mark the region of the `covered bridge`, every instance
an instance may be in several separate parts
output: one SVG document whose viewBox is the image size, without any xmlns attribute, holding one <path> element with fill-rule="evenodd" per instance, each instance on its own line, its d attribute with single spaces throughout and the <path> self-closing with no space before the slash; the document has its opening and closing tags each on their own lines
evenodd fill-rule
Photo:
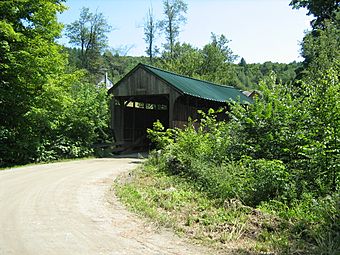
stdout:
<svg viewBox="0 0 340 255">
<path fill-rule="evenodd" d="M 239 90 L 233 87 L 214 84 L 209 82 L 191 78 L 163 70 L 158 68 L 143 64 L 139 64 L 113 86 L 108 92 L 114 95 L 111 104 L 111 127 L 114 132 L 116 142 L 123 143 L 132 146 L 147 144 L 146 130 L 151 127 L 156 120 L 160 120 L 163 125 L 167 128 L 182 127 L 186 124 L 189 117 L 193 119 L 198 117 L 197 110 L 207 110 L 210 108 L 216 109 L 227 106 L 227 103 L 233 101 L 239 101 L 244 104 L 253 102 L 250 98 L 246 96 Z"/>
</svg>

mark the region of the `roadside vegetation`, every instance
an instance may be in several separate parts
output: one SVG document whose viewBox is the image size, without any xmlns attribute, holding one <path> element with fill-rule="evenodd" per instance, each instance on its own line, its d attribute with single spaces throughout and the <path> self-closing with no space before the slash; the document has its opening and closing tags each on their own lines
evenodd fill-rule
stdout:
<svg viewBox="0 0 340 255">
<path fill-rule="evenodd" d="M 153 129 L 148 131 L 150 138 L 156 147 L 141 170 L 136 171 L 127 179 L 121 179 L 116 185 L 118 196 L 134 210 L 199 241 L 210 242 L 220 249 L 227 248 L 241 253 L 310 254 L 340 254 L 340 76 L 339 5 L 324 4 L 323 8 L 328 8 L 329 17 L 319 16 L 316 1 L 291 1 L 295 8 L 306 7 L 317 17 L 312 23 L 312 31 L 306 34 L 302 47 L 302 54 L 305 59 L 298 78 L 289 84 L 281 84 L 273 73 L 260 82 L 258 89 L 262 92 L 251 105 L 242 106 L 236 102 L 231 106 L 228 121 L 217 121 L 215 116 L 219 113 L 211 110 L 207 113 L 202 112 L 200 120 L 191 120 L 185 129 L 165 129 L 160 122 L 156 122 Z"/>
<path fill-rule="evenodd" d="M 282 254 L 338 254 L 340 247 L 339 237 L 340 227 L 339 160 L 333 153 L 338 147 L 331 148 L 330 144 L 318 147 L 329 149 L 313 156 L 302 154 L 315 143 L 326 142 L 325 137 L 318 141 L 310 131 L 321 127 L 302 126 L 292 129 L 297 117 L 306 106 L 297 101 L 294 109 L 284 98 L 288 95 L 282 91 L 283 87 L 275 84 L 275 89 L 262 90 L 268 101 L 260 99 L 246 109 L 235 104 L 230 122 L 217 122 L 213 111 L 202 116 L 198 130 L 191 124 L 185 129 L 164 130 L 160 122 L 154 124 L 154 129 L 149 131 L 150 136 L 159 148 L 152 153 L 143 168 L 135 172 L 128 178 L 122 178 L 116 185 L 118 196 L 135 211 L 149 217 L 161 225 L 174 228 L 177 232 L 198 241 L 214 245 L 218 249 L 224 249 L 250 253 L 271 252 Z M 335 101 L 333 107 L 339 107 L 339 101 Z M 331 90 L 340 88 L 338 83 Z M 302 115 L 309 119 L 305 110 Z M 269 80 L 261 86 L 268 86 Z M 324 122 L 314 121 L 323 126 Z M 337 138 L 340 133 L 333 133 Z M 327 157 L 328 165 L 324 164 Z"/>
<path fill-rule="evenodd" d="M 273 252 L 281 254 L 340 254 L 340 224 L 339 157 L 337 144 L 339 137 L 339 121 L 322 115 L 316 116 L 313 102 L 321 95 L 310 96 L 300 95 L 305 101 L 298 97 L 292 98 L 290 93 L 298 94 L 310 89 L 303 86 L 297 91 L 275 83 L 273 78 L 262 83 L 262 98 L 245 108 L 235 103 L 228 122 L 217 122 L 213 111 L 203 115 L 198 129 L 189 124 L 185 130 L 173 129 L 164 130 L 160 122 L 155 123 L 153 130 L 149 130 L 150 137 L 157 145 L 157 150 L 151 153 L 143 168 L 133 173 L 129 178 L 120 180 L 116 185 L 118 196 L 135 211 L 196 240 L 212 243 L 217 247 L 257 253 L 262 252 Z M 318 83 L 327 86 L 320 90 L 334 99 L 326 101 L 324 107 L 339 110 L 339 101 L 334 91 L 340 91 L 340 84 L 334 73 L 313 84 L 313 91 Z M 328 128 L 320 133 L 321 128 Z"/>
<path fill-rule="evenodd" d="M 279 222 L 274 216 L 244 205 L 237 199 L 226 200 L 221 205 L 221 201 L 208 195 L 201 190 L 199 190 L 184 178 L 161 171 L 155 166 L 153 160 L 159 161 L 152 157 L 142 168 L 130 173 L 129 177 L 123 176 L 116 180 L 115 187 L 116 193 L 123 203 L 127 204 L 130 209 L 140 215 L 145 217 L 150 220 L 155 227 L 163 227 L 172 228 L 179 235 L 190 239 L 194 242 L 213 247 L 219 252 L 223 252 L 241 254 L 249 254 L 263 252 L 267 252 L 272 250 L 271 244 L 267 240 L 270 235 L 277 226 Z"/>
</svg>

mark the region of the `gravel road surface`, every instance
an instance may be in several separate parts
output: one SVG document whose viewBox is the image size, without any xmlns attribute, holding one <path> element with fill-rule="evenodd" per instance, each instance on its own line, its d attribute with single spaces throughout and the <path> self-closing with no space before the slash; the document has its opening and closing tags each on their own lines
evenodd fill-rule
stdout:
<svg viewBox="0 0 340 255">
<path fill-rule="evenodd" d="M 30 166 L 8 170 L 0 171 L 0 255 L 92 255 L 106 254 L 117 255 L 168 255 L 172 254 L 195 255 L 211 253 L 202 247 L 191 245 L 168 231 L 163 230 L 157 231 L 152 227 L 143 222 L 133 214 L 126 211 L 109 190 L 115 177 L 137 166 L 141 161 L 133 158 L 118 158 L 116 159 L 94 159 Z"/>
</svg>

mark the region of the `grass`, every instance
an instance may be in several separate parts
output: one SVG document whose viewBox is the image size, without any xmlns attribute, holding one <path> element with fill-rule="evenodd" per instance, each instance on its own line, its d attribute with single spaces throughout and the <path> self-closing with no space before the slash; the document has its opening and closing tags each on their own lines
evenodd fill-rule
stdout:
<svg viewBox="0 0 340 255">
<path fill-rule="evenodd" d="M 225 201 L 222 205 L 220 201 L 212 199 L 202 192 L 195 190 L 190 184 L 180 177 L 166 174 L 149 165 L 145 165 L 140 168 L 124 176 L 122 176 L 115 181 L 115 186 L 116 194 L 125 205 L 131 210 L 142 216 L 146 217 L 154 223 L 158 225 L 174 229 L 180 235 L 184 235 L 194 241 L 208 245 L 228 253 L 239 254 L 270 254 L 275 252 L 275 247 L 272 243 L 277 241 L 274 237 L 280 223 L 278 219 L 271 215 L 247 206 L 242 205 L 239 201 L 235 200 Z M 287 238 L 283 236 L 280 238 L 286 240 Z"/>
</svg>

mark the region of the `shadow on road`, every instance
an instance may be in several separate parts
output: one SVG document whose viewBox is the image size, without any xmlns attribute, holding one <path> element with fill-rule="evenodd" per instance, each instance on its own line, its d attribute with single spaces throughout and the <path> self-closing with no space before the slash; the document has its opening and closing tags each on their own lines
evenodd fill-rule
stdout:
<svg viewBox="0 0 340 255">
<path fill-rule="evenodd" d="M 145 151 L 143 152 L 138 152 L 128 153 L 124 154 L 124 153 L 116 155 L 114 155 L 107 158 L 120 158 L 137 159 L 147 159 L 149 154 L 149 152 L 145 152 Z M 136 161 L 136 163 L 141 163 L 138 161 Z"/>
</svg>

